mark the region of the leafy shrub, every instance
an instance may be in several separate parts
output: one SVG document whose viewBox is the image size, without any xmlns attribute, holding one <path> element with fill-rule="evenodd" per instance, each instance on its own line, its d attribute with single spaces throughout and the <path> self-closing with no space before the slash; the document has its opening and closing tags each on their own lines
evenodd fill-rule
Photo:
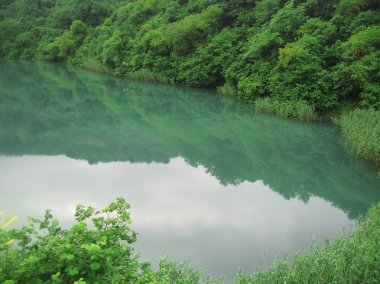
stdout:
<svg viewBox="0 0 380 284">
<path fill-rule="evenodd" d="M 352 148 L 359 156 L 374 162 L 378 165 L 380 165 L 380 112 L 372 109 L 358 109 L 342 115 L 340 121 L 340 125 L 347 141 Z"/>
<path fill-rule="evenodd" d="M 187 54 L 193 51 L 194 43 L 198 42 L 214 31 L 217 25 L 222 12 L 222 9 L 217 5 L 211 5 L 199 14 L 192 14 L 177 22 L 169 24 L 165 32 L 165 38 L 174 53 L 184 55 L 182 54 Z"/>
<path fill-rule="evenodd" d="M 154 272 L 150 263 L 140 262 L 129 245 L 136 241 L 136 233 L 128 227 L 131 222 L 129 210 L 130 206 L 123 198 L 117 198 L 116 200 L 101 210 L 81 205 L 77 206 L 75 215 L 77 223 L 67 230 L 62 229 L 49 210 L 47 210 L 43 220 L 31 218 L 31 224 L 19 229 L 5 230 L 16 218 L 10 218 L 0 223 L 0 282 L 9 284 L 16 283 L 74 283 L 78 284 L 93 283 L 134 283 L 138 284 L 149 283 L 163 284 L 180 283 L 186 284 L 205 283 L 213 284 L 221 281 L 210 277 L 202 281 L 200 275 L 200 271 L 185 263 L 177 263 L 164 258 L 160 260 L 158 272 Z"/>
<path fill-rule="evenodd" d="M 135 283 L 142 274 L 149 273 L 149 267 L 142 266 L 134 256 L 130 247 L 125 246 L 124 242 L 133 243 L 136 239 L 136 233 L 129 228 L 130 219 L 129 206 L 124 199 L 120 198 L 100 211 L 91 207 L 77 206 L 75 217 L 77 222 L 70 230 L 63 230 L 59 225 L 58 220 L 54 219 L 48 209 L 43 220 L 32 219 L 32 224 L 19 230 L 13 230 L 8 233 L 17 241 L 20 248 L 8 249 L 1 252 L 3 260 L 0 281 L 11 280 L 21 283 L 72 283 L 81 279 L 93 283 Z M 94 229 L 89 228 L 90 222 Z"/>
<path fill-rule="evenodd" d="M 332 87 L 332 83 L 331 74 L 324 69 L 321 59 L 319 55 L 323 49 L 316 38 L 311 36 L 304 36 L 297 41 L 292 43 L 288 43 L 285 47 L 280 49 L 277 66 L 272 72 L 269 82 L 269 88 L 273 96 L 281 100 L 289 100 L 294 101 L 301 100 L 305 101 L 314 106 L 319 110 L 331 110 L 338 106 L 338 97 L 337 93 Z"/>
</svg>

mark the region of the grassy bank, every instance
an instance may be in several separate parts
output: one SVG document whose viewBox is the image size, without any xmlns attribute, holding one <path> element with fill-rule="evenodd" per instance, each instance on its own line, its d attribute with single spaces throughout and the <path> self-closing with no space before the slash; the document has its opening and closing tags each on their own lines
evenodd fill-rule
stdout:
<svg viewBox="0 0 380 284">
<path fill-rule="evenodd" d="M 347 142 L 347 150 L 366 160 L 373 162 L 376 166 L 380 167 L 380 111 L 376 111 L 375 109 L 353 109 L 346 111 L 339 117 L 333 119 L 341 128 L 344 136 Z M 273 114 L 289 118 L 294 118 L 303 121 L 313 121 L 318 117 L 314 107 L 303 101 L 281 101 L 270 98 L 259 98 L 254 101 L 254 107 L 256 111 Z"/>
<path fill-rule="evenodd" d="M 289 265 L 286 261 L 278 261 L 274 263 L 268 271 L 250 275 L 240 273 L 235 280 L 234 284 L 263 283 L 378 283 L 380 272 L 380 203 L 369 210 L 366 216 L 360 219 L 354 232 L 347 238 L 342 236 L 335 241 L 328 244 L 324 249 L 312 248 L 312 252 L 309 254 L 298 253 L 293 264 Z"/>
<path fill-rule="evenodd" d="M 270 113 L 278 115 L 289 118 L 295 118 L 304 121 L 311 121 L 315 119 L 316 115 L 314 107 L 304 101 L 299 100 L 297 101 L 281 101 L 269 98 L 258 98 L 254 103 L 254 107 L 257 111 L 261 112 Z"/>
<path fill-rule="evenodd" d="M 93 72 L 101 73 L 106 74 L 112 74 L 113 72 L 113 70 L 107 66 L 98 62 L 99 61 L 89 59 L 87 60 L 85 60 L 80 66 L 84 69 Z"/>
<path fill-rule="evenodd" d="M 361 157 L 374 162 L 378 166 L 380 166 L 380 112 L 372 109 L 356 109 L 356 110 L 343 114 L 339 121 L 343 133 L 349 145 L 355 153 Z"/>
<path fill-rule="evenodd" d="M 151 83 L 155 83 L 174 84 L 173 80 L 160 74 L 151 71 L 147 69 L 141 69 L 141 70 L 130 72 L 127 77 L 132 80 Z"/>
<path fill-rule="evenodd" d="M 202 280 L 200 271 L 185 263 L 178 263 L 162 259 L 157 270 L 153 269 L 150 263 L 140 261 L 130 246 L 136 239 L 136 233 L 129 228 L 130 219 L 129 206 L 121 197 L 100 211 L 90 207 L 78 206 L 75 214 L 77 223 L 67 231 L 61 228 L 48 210 L 43 220 L 32 219 L 32 223 L 22 229 L 6 231 L 13 219 L 0 221 L 0 282 L 8 284 L 17 283 L 74 283 L 78 284 L 93 283 L 151 283 L 162 284 L 181 283 L 185 284 L 206 283 L 221 283 L 221 279 L 206 278 Z M 270 283 L 377 283 L 380 273 L 380 203 L 370 209 L 366 216 L 360 219 L 353 233 L 347 237 L 343 235 L 333 242 L 329 243 L 322 249 L 312 246 L 311 253 L 297 253 L 293 264 L 289 265 L 286 261 L 277 261 L 267 270 L 250 275 L 239 272 L 233 281 L 237 284 Z M 89 222 L 93 224 L 93 230 L 88 226 Z"/>
</svg>

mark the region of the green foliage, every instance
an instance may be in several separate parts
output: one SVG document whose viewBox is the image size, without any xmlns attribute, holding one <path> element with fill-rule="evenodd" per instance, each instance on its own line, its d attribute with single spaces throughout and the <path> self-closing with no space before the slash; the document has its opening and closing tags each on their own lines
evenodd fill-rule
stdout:
<svg viewBox="0 0 380 284">
<path fill-rule="evenodd" d="M 343 56 L 348 57 L 359 57 L 370 54 L 380 49 L 380 26 L 373 26 L 359 32 L 350 37 L 347 42 L 345 42 L 342 46 L 344 50 Z"/>
<path fill-rule="evenodd" d="M 342 0 L 338 3 L 337 8 L 337 14 L 345 16 L 351 16 L 356 15 L 363 10 L 370 9 L 374 9 L 378 8 L 378 2 L 375 0 Z"/>
<path fill-rule="evenodd" d="M 221 8 L 217 5 L 211 5 L 199 14 L 192 14 L 177 22 L 169 24 L 166 29 L 164 37 L 166 42 L 168 42 L 169 46 L 175 54 L 182 55 L 187 54 L 193 51 L 194 44 L 204 39 L 204 37 L 212 33 L 215 28 L 218 24 L 219 18 L 222 12 Z"/>
<path fill-rule="evenodd" d="M 254 106 L 257 111 L 276 114 L 285 117 L 294 118 L 305 121 L 313 121 L 316 117 L 315 110 L 313 106 L 304 101 L 298 100 L 300 101 L 281 101 L 273 99 L 267 97 L 265 98 L 259 98 L 254 102 Z"/>
<path fill-rule="evenodd" d="M 187 57 L 179 66 L 178 81 L 187 85 L 197 87 L 208 87 L 212 86 L 214 87 L 224 82 L 223 74 L 231 63 L 234 61 L 234 57 L 236 56 L 235 47 L 239 42 L 239 40 L 242 36 L 242 30 L 239 28 L 225 28 L 211 39 L 206 45 L 199 46 L 193 55 Z"/>
<path fill-rule="evenodd" d="M 378 256 L 380 253 L 380 203 L 370 209 L 366 217 L 359 220 L 354 232 L 348 237 L 342 236 L 334 242 L 327 242 L 326 247 L 321 250 L 312 244 L 310 254 L 298 253 L 296 256 L 293 264 L 289 265 L 286 260 L 279 260 L 274 263 L 268 271 L 261 271 L 249 276 L 240 271 L 234 280 L 234 284 L 276 283 L 377 283 L 380 270 L 380 260 Z"/>
<path fill-rule="evenodd" d="M 281 4 L 285 1 L 271 0 L 260 0 L 262 1 L 258 1 L 255 7 L 254 11 L 257 24 L 263 24 L 269 20 L 279 9 Z"/>
<path fill-rule="evenodd" d="M 0 56 L 6 56 L 8 52 L 9 53 L 11 52 L 12 46 L 12 41 L 16 41 L 15 40 L 18 34 L 21 30 L 21 24 L 18 20 L 10 18 L 7 18 L 0 21 L 0 43 L 1 41 L 0 50 Z"/>
<path fill-rule="evenodd" d="M 52 42 L 48 43 L 46 47 L 42 47 L 43 59 L 50 61 L 66 61 L 70 57 L 75 55 L 76 49 L 80 46 L 87 34 L 87 27 L 84 23 L 79 20 L 74 20 L 70 26 L 69 30 L 64 32 L 61 36 L 56 37 Z"/>
<path fill-rule="evenodd" d="M 380 165 L 380 112 L 372 109 L 359 109 L 352 111 L 345 114 L 340 118 L 340 125 L 345 136 L 349 144 L 356 153 L 360 156 L 366 159 L 370 160 L 374 162 L 378 165 Z"/>
<path fill-rule="evenodd" d="M 315 37 L 305 35 L 297 41 L 293 43 L 289 43 L 283 48 L 280 51 L 277 65 L 269 81 L 269 88 L 274 97 L 283 100 L 289 100 L 293 101 L 300 100 L 304 100 L 313 106 L 318 110 L 330 110 L 337 106 L 339 97 L 336 91 L 333 89 L 331 75 L 323 68 L 323 64 L 319 55 L 323 49 Z"/>
<path fill-rule="evenodd" d="M 101 211 L 91 207 L 77 206 L 75 215 L 77 222 L 70 230 L 64 230 L 59 227 L 58 220 L 54 219 L 51 213 L 47 210 L 43 220 L 31 219 L 32 223 L 22 229 L 9 231 L 10 236 L 19 241 L 20 248 L 15 247 L 11 250 L 2 251 L 4 260 L 0 281 L 11 280 L 21 283 L 36 283 L 42 281 L 46 283 L 57 283 L 81 281 L 83 280 L 90 283 L 99 283 L 104 282 L 113 283 L 132 282 L 137 283 L 140 274 L 149 273 L 149 268 L 141 267 L 138 261 L 132 254 L 132 249 L 126 246 L 123 242 L 132 243 L 136 240 L 136 233 L 129 228 L 130 220 L 129 206 L 123 198 L 119 198 Z"/>
</svg>

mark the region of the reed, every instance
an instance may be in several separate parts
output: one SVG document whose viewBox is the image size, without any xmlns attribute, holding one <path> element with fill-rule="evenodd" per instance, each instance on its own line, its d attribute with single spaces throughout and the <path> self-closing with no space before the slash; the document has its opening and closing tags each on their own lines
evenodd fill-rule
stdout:
<svg viewBox="0 0 380 284">
<path fill-rule="evenodd" d="M 263 98 L 259 98 L 255 100 L 254 104 L 255 110 L 260 112 L 271 113 L 285 117 L 298 119 L 304 121 L 311 121 L 316 119 L 316 115 L 315 108 L 306 102 L 301 100 L 295 101 L 282 101 L 274 99 L 267 97 Z"/>
<path fill-rule="evenodd" d="M 153 83 L 155 83 L 174 84 L 174 82 L 172 79 L 158 73 L 156 73 L 148 69 L 140 69 L 140 70 L 132 72 L 129 73 L 127 77 L 130 79 L 144 82 Z"/>
<path fill-rule="evenodd" d="M 237 91 L 235 87 L 231 84 L 229 83 L 225 83 L 224 85 L 217 88 L 217 92 L 222 95 L 227 96 L 236 97 L 237 95 Z"/>
<path fill-rule="evenodd" d="M 374 162 L 378 166 L 380 166 L 380 112 L 373 109 L 358 109 L 345 113 L 342 115 L 339 121 L 343 134 L 352 150 L 359 156 Z"/>
<path fill-rule="evenodd" d="M 86 59 L 81 65 L 81 67 L 89 71 L 106 74 L 112 74 L 112 69 L 105 65 L 101 63 L 96 60 L 92 59 Z"/>
</svg>

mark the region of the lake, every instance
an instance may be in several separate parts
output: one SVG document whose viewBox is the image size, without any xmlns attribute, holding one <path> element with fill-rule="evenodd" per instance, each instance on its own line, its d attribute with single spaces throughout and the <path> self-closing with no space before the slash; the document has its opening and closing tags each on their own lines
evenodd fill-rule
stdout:
<svg viewBox="0 0 380 284">
<path fill-rule="evenodd" d="M 292 256 L 298 250 L 307 250 L 313 237 L 321 246 L 326 238 L 333 239 L 344 229 L 346 233 L 352 229 L 358 216 L 366 212 L 372 203 L 380 200 L 380 183 L 376 168 L 352 154 L 336 126 L 323 122 L 305 123 L 257 113 L 250 108 L 230 98 L 218 96 L 212 91 L 198 90 L 162 85 L 146 84 L 119 79 L 59 65 L 2 60 L 0 64 L 0 209 L 25 221 L 27 216 L 42 217 L 45 209 L 50 208 L 65 228 L 71 225 L 76 204 L 80 203 L 101 208 L 121 195 L 131 204 L 132 228 L 138 232 L 138 241 L 134 246 L 142 259 L 157 263 L 161 256 L 180 261 L 187 261 L 202 269 L 204 274 L 223 275 L 230 279 L 240 267 L 246 272 L 253 272 L 261 268 L 265 269 L 277 257 Z"/>
</svg>

